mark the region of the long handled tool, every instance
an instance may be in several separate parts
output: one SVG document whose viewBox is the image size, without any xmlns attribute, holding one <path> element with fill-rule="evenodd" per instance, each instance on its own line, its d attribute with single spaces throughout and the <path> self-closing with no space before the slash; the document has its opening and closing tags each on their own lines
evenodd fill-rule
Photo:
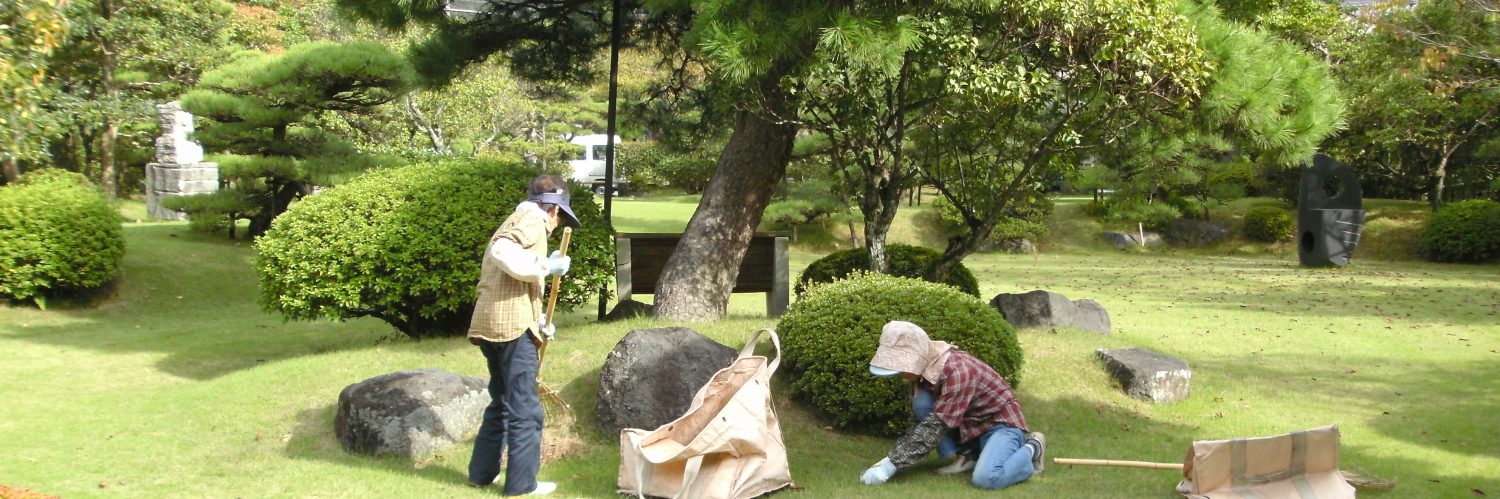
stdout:
<svg viewBox="0 0 1500 499">
<path fill-rule="evenodd" d="M 1063 465 L 1099 466 L 1174 470 L 1181 471 L 1186 466 L 1182 463 L 1166 463 L 1122 460 L 1080 459 L 1064 458 L 1054 458 L 1053 463 Z M 1347 470 L 1339 470 L 1342 477 L 1351 484 L 1361 488 L 1376 489 L 1392 489 L 1395 485 L 1394 481 L 1378 478 Z"/>
<path fill-rule="evenodd" d="M 547 347 L 551 340 L 543 334 L 542 343 L 539 348 L 538 358 L 537 390 L 543 404 L 544 412 L 548 421 L 559 423 L 568 427 L 574 419 L 574 414 L 570 406 L 558 391 L 549 387 L 542 381 L 541 368 L 546 356 Z M 551 326 L 554 321 L 554 311 L 560 292 L 561 275 L 556 275 L 552 277 L 551 290 L 546 310 L 547 323 L 542 327 Z M 570 227 L 565 226 L 559 250 L 562 256 L 567 256 L 572 231 Z"/>
</svg>

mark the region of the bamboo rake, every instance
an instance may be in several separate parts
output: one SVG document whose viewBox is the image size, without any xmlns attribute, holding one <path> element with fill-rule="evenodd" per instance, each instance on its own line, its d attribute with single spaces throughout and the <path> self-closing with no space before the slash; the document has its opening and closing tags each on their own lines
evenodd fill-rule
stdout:
<svg viewBox="0 0 1500 499">
<path fill-rule="evenodd" d="M 542 380 L 541 370 L 542 364 L 545 360 L 547 348 L 551 340 L 542 335 L 542 341 L 538 353 L 537 389 L 547 413 L 559 415 L 567 420 L 566 424 L 570 424 L 574 416 L 570 406 L 557 391 L 545 385 Z M 546 311 L 547 324 L 543 327 L 552 325 L 554 321 L 554 310 L 560 294 L 561 275 L 554 275 L 552 281 Z M 571 227 L 564 227 L 562 239 L 559 250 L 562 256 L 567 256 L 572 231 Z"/>
</svg>

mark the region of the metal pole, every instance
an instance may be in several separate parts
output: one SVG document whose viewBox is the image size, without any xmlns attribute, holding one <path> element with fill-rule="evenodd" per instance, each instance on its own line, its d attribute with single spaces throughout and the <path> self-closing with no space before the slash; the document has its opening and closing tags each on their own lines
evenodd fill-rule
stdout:
<svg viewBox="0 0 1500 499">
<path fill-rule="evenodd" d="M 606 222 L 612 222 L 612 200 L 615 188 L 615 143 L 617 115 L 618 73 L 622 1 L 612 0 L 612 21 L 610 39 L 610 73 L 607 119 L 605 190 L 603 211 Z M 606 314 L 607 286 L 601 286 L 598 305 L 598 319 L 602 320 Z"/>
</svg>

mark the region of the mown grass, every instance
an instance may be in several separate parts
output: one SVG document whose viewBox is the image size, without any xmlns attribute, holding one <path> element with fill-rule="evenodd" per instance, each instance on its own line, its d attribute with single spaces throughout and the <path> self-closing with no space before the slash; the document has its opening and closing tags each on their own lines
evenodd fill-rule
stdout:
<svg viewBox="0 0 1500 499">
<path fill-rule="evenodd" d="M 1043 289 L 1100 301 L 1111 313 L 1116 333 L 1105 337 L 1077 331 L 1022 331 L 1026 383 L 1017 388 L 1030 423 L 1050 436 L 1049 456 L 1179 461 L 1192 440 L 1274 434 L 1331 423 L 1342 425 L 1344 466 L 1400 482 L 1394 491 L 1365 494 L 1376 497 L 1467 497 L 1500 492 L 1500 395 L 1500 267 L 1364 261 L 1343 270 L 1305 270 L 1286 258 L 1124 253 L 1074 248 L 1028 256 L 980 254 L 965 261 L 981 280 L 982 295 Z M 464 443 L 423 464 L 345 454 L 333 436 L 333 410 L 339 389 L 358 380 L 401 369 L 432 367 L 483 377 L 480 356 L 461 338 L 410 342 L 379 321 L 288 322 L 258 309 L 249 245 L 191 231 L 182 223 L 130 223 L 124 274 L 112 297 L 92 309 L 0 308 L 0 401 L 0 484 L 62 496 L 189 497 L 479 497 L 495 494 L 462 486 L 470 447 Z M 777 393 L 794 476 L 806 497 L 995 497 L 957 478 L 934 476 L 935 459 L 875 489 L 858 484 L 858 473 L 888 450 L 888 440 L 831 431 L 821 416 L 787 398 L 784 385 Z M 542 376 L 576 407 L 587 447 L 580 455 L 545 467 L 541 478 L 562 482 L 561 497 L 614 497 L 618 439 L 593 429 L 598 368 L 616 341 L 633 328 L 674 325 L 646 319 L 602 326 L 582 311 L 564 316 Z M 1150 347 L 1184 359 L 1194 367 L 1193 396 L 1178 405 L 1156 406 L 1125 398 L 1093 359 L 1096 348 Z M 1007 497 L 1173 497 L 1174 472 L 1052 466 L 1042 476 L 1002 493 Z M 762 317 L 762 295 L 735 295 L 728 320 L 692 327 L 732 347 L 774 320 Z M 792 262 L 799 270 L 815 255 L 797 251 Z M 642 204 L 645 213 L 670 213 L 669 207 Z M 622 222 L 621 231 L 656 230 Z"/>
</svg>

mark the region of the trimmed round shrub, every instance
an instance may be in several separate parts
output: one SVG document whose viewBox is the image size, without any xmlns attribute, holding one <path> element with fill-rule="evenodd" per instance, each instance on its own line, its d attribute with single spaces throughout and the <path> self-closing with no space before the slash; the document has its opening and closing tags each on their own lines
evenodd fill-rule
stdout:
<svg viewBox="0 0 1500 499">
<path fill-rule="evenodd" d="M 19 182 L 0 188 L 0 297 L 13 301 L 29 301 L 45 308 L 48 297 L 60 297 L 104 287 L 118 276 L 125 246 L 119 214 L 85 176 L 58 169 L 44 169 L 27 173 Z"/>
<path fill-rule="evenodd" d="M 526 196 L 526 185 L 539 171 L 519 164 L 490 161 L 444 161 L 369 172 L 347 183 L 303 199 L 274 221 L 271 229 L 256 243 L 262 306 L 292 319 L 378 317 L 412 337 L 465 334 L 476 299 L 481 257 L 494 231 Z M 604 220 L 586 186 L 572 185 L 572 207 L 583 225 L 574 231 L 570 247 L 571 271 L 564 278 L 558 307 L 565 310 L 596 299 L 598 290 L 614 278 L 613 230 Z M 563 230 L 554 231 L 548 249 L 557 249 Z"/>
<path fill-rule="evenodd" d="M 1500 257 L 1500 203 L 1487 200 L 1468 200 L 1447 204 L 1433 214 L 1422 231 L 1419 252 L 1424 259 L 1439 262 L 1486 262 Z"/>
<path fill-rule="evenodd" d="M 923 328 L 933 340 L 946 341 L 986 362 L 1016 387 L 1023 356 L 1014 328 L 995 310 L 978 299 L 948 286 L 910 278 L 866 273 L 815 287 L 791 306 L 778 324 L 792 396 L 816 407 L 832 417 L 836 427 L 885 434 L 902 432 L 911 415 L 903 381 L 898 377 L 875 377 L 868 372 L 869 361 L 877 348 L 882 327 L 891 320 L 906 320 Z"/>
<path fill-rule="evenodd" d="M 1269 206 L 1260 206 L 1251 209 L 1244 215 L 1242 230 L 1245 237 L 1253 241 L 1264 242 L 1276 242 L 1291 239 L 1296 230 L 1296 223 L 1291 213 L 1280 208 Z"/>
<path fill-rule="evenodd" d="M 829 282 L 846 277 L 858 271 L 869 271 L 868 248 L 855 248 L 832 253 L 810 264 L 802 273 L 794 289 L 800 295 L 814 284 Z M 889 244 L 886 248 L 891 275 L 904 277 L 923 278 L 928 270 L 941 258 L 941 253 L 930 248 L 899 244 Z M 952 268 L 943 282 L 975 297 L 979 296 L 978 283 L 972 272 L 960 263 Z"/>
</svg>

